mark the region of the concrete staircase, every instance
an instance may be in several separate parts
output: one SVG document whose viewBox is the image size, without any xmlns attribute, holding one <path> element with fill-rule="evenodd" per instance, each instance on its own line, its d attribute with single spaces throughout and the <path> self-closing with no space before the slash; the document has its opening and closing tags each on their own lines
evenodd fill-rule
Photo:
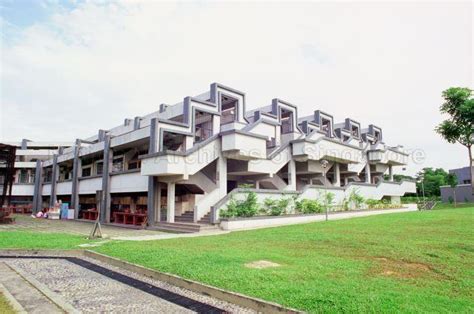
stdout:
<svg viewBox="0 0 474 314">
<path fill-rule="evenodd" d="M 169 223 L 164 220 L 159 223 L 155 226 L 150 229 L 153 229 L 163 231 L 179 233 L 195 233 L 200 232 L 206 230 L 213 230 L 218 228 L 210 224 L 210 213 L 207 214 L 198 221 L 198 223 L 194 223 L 194 214 L 192 211 L 188 211 L 179 216 L 175 216 L 175 223 Z"/>
<path fill-rule="evenodd" d="M 154 226 L 148 229 L 170 232 L 177 233 L 197 233 L 202 231 L 213 230 L 218 229 L 218 227 L 213 225 L 192 223 L 178 222 L 171 223 L 167 222 L 159 222 Z"/>
</svg>

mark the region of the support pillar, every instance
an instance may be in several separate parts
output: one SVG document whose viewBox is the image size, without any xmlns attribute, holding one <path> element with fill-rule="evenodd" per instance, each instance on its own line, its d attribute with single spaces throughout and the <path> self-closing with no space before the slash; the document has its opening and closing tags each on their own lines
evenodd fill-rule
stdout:
<svg viewBox="0 0 474 314">
<path fill-rule="evenodd" d="M 217 184 L 219 188 L 219 193 L 220 199 L 221 199 L 227 195 L 227 161 L 226 157 L 220 156 L 217 161 L 217 176 L 216 174 L 217 180 Z"/>
<path fill-rule="evenodd" d="M 56 194 L 56 189 L 58 173 L 58 161 L 57 163 L 58 155 L 54 153 L 53 158 L 52 172 L 51 183 L 50 202 L 49 206 L 50 208 L 54 207 L 57 199 Z"/>
<path fill-rule="evenodd" d="M 288 185 L 286 188 L 286 190 L 295 191 L 296 189 L 296 165 L 294 160 L 292 158 L 288 163 Z"/>
<path fill-rule="evenodd" d="M 389 181 L 392 182 L 394 181 L 393 168 L 393 166 L 391 165 L 389 165 Z"/>
<path fill-rule="evenodd" d="M 341 186 L 340 173 L 340 164 L 338 163 L 334 163 L 334 181 L 333 185 L 337 187 L 339 187 Z"/>
<path fill-rule="evenodd" d="M 157 179 L 153 176 L 149 176 L 148 179 L 148 183 L 147 204 L 147 215 L 148 225 L 150 226 L 154 224 L 156 219 L 155 217 L 156 209 L 156 185 L 158 185 Z"/>
<path fill-rule="evenodd" d="M 168 182 L 167 185 L 167 222 L 172 223 L 174 222 L 175 214 L 175 185 L 177 185 L 173 182 Z"/>
<path fill-rule="evenodd" d="M 42 163 L 39 159 L 36 162 L 35 178 L 34 187 L 34 191 L 32 209 L 33 214 L 35 214 L 41 210 L 42 204 L 42 185 L 43 181 L 42 174 Z"/>
<path fill-rule="evenodd" d="M 79 157 L 81 143 L 81 139 L 76 139 L 76 142 L 74 148 L 74 156 L 73 163 L 72 178 L 71 201 L 71 208 L 74 209 L 74 213 L 75 219 L 78 219 L 79 211 L 79 198 L 78 187 L 79 185 L 78 180 L 79 174 L 79 170 L 81 167 L 81 161 Z"/>
<path fill-rule="evenodd" d="M 156 178 L 155 191 L 155 207 L 154 222 L 160 222 L 161 220 L 161 197 L 162 195 L 161 184 L 158 180 L 158 178 Z"/>
<path fill-rule="evenodd" d="M 110 222 L 110 205 L 111 201 L 110 188 L 110 174 L 112 166 L 113 156 L 113 152 L 110 148 L 111 138 L 110 134 L 106 134 L 104 142 L 103 166 L 102 179 L 102 197 L 101 204 L 100 221 L 101 223 Z"/>
<path fill-rule="evenodd" d="M 371 183 L 371 176 L 370 165 L 368 162 L 365 167 L 365 182 L 369 184 Z"/>
</svg>

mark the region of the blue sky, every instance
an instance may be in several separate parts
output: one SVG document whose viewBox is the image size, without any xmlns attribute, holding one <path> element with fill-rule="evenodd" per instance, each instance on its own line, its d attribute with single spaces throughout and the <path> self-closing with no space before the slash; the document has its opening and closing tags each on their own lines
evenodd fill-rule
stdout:
<svg viewBox="0 0 474 314">
<path fill-rule="evenodd" d="M 0 83 L 0 141 L 27 139 L 70 141 L 95 134 L 98 129 L 110 128 L 122 123 L 123 119 L 147 114 L 157 109 L 160 103 L 172 104 L 207 90 L 211 82 L 218 82 L 246 92 L 249 109 L 268 105 L 272 98 L 280 98 L 298 106 L 301 116 L 308 115 L 318 109 L 332 113 L 337 123 L 349 117 L 359 121 L 365 127 L 370 124 L 382 126 L 386 143 L 393 146 L 401 144 L 411 151 L 422 151 L 425 158 L 412 169 L 428 166 L 451 168 L 466 166 L 467 154 L 462 146 L 445 143 L 433 130 L 443 118 L 439 113 L 442 91 L 451 86 L 473 87 L 472 37 L 472 2 L 387 2 L 356 2 L 352 1 L 324 2 L 171 2 L 144 0 L 95 1 L 13 0 L 0 0 L 2 21 Z"/>
<path fill-rule="evenodd" d="M 2 18 L 8 22 L 8 23 L 20 28 L 28 27 L 36 23 L 40 23 L 46 21 L 50 15 L 59 10 L 70 10 L 77 6 L 78 1 L 58 1 L 36 0 L 1 0 L 0 2 Z"/>
</svg>

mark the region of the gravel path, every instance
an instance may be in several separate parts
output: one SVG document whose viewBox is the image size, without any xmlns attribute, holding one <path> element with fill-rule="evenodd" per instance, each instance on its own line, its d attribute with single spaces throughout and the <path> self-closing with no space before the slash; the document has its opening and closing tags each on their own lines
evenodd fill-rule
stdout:
<svg viewBox="0 0 474 314">
<path fill-rule="evenodd" d="M 167 313 L 188 313 L 195 312 L 218 313 L 224 312 L 245 313 L 252 313 L 250 310 L 205 296 L 130 272 L 90 259 L 81 257 L 68 259 L 58 258 L 4 258 L 0 260 L 27 273 L 54 292 L 62 297 L 75 308 L 85 313 L 105 312 L 110 313 L 150 313 L 154 312 Z"/>
</svg>

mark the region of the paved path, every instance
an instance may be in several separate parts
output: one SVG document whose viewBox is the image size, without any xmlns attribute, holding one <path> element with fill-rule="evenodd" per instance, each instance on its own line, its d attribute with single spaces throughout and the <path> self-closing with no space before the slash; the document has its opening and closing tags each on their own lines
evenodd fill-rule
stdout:
<svg viewBox="0 0 474 314">
<path fill-rule="evenodd" d="M 0 261 L 0 282 L 6 289 L 28 313 L 52 313 L 50 314 L 59 313 L 63 313 L 61 309 L 38 290 L 26 281 L 17 273 L 4 263 Z"/>
<path fill-rule="evenodd" d="M 251 313 L 250 310 L 202 295 L 133 273 L 85 258 L 52 258 L 48 257 L 40 258 L 11 258 L 1 257 L 0 261 L 6 264 L 0 270 L 0 281 L 6 286 L 8 290 L 12 289 L 16 293 L 12 293 L 27 311 L 33 313 L 58 313 L 58 307 L 44 298 L 31 286 L 27 289 L 28 284 L 21 280 L 20 276 L 11 271 L 12 268 L 44 286 L 62 299 L 65 303 L 70 305 L 77 310 L 86 313 L 191 313 L 195 312 L 216 313 L 228 312 L 237 313 Z M 31 308 L 31 304 L 42 305 L 36 309 Z M 23 296 L 18 293 L 24 291 Z M 5 268 L 10 269 L 9 273 Z"/>
</svg>

